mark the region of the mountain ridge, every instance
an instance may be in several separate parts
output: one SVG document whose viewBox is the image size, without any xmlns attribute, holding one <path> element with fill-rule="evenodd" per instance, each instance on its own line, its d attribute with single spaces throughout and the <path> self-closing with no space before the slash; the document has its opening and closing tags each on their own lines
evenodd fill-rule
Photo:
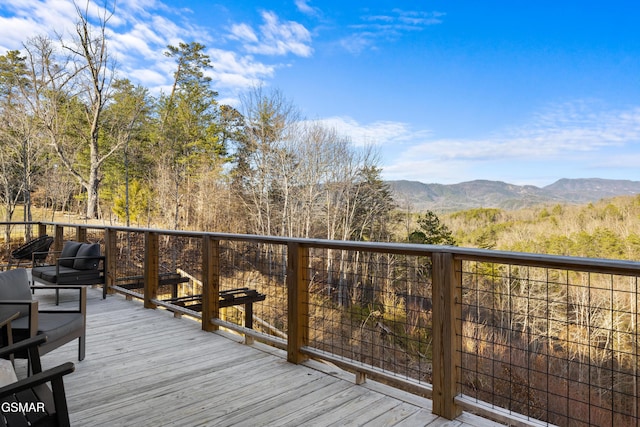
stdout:
<svg viewBox="0 0 640 427">
<path fill-rule="evenodd" d="M 417 211 L 431 210 L 441 212 L 447 212 L 477 208 L 519 209 L 541 204 L 558 203 L 579 204 L 593 202 L 605 198 L 626 195 L 640 194 L 640 181 L 604 179 L 600 178 L 580 178 L 576 179 L 562 178 L 551 184 L 543 187 L 510 184 L 502 181 L 480 180 L 467 181 L 455 184 L 427 184 L 417 181 L 402 180 L 386 181 L 389 185 L 396 203 L 402 208 L 410 208 Z"/>
</svg>

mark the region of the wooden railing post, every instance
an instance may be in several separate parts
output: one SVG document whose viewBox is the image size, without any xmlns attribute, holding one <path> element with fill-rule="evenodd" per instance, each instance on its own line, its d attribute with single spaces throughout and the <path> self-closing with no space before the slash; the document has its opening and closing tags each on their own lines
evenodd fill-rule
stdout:
<svg viewBox="0 0 640 427">
<path fill-rule="evenodd" d="M 220 274 L 219 241 L 214 239 L 208 235 L 203 236 L 203 262 L 202 269 L 203 273 L 202 284 L 202 329 L 211 332 L 219 329 L 218 325 L 211 323 L 211 319 L 219 319 L 219 296 Z"/>
<path fill-rule="evenodd" d="M 159 271 L 159 236 L 157 232 L 146 231 L 145 234 L 145 245 L 144 268 L 144 307 L 153 309 L 158 308 L 156 304 L 152 302 L 152 299 L 157 299 L 158 293 Z"/>
<path fill-rule="evenodd" d="M 38 237 L 46 235 L 47 231 L 47 229 L 46 224 L 39 223 L 38 226 Z"/>
<path fill-rule="evenodd" d="M 459 380 L 461 359 L 460 355 L 461 317 L 461 261 L 454 260 L 452 253 L 433 253 L 433 309 L 432 313 L 433 343 L 433 413 L 448 419 L 453 419 L 460 415 L 462 410 L 454 401 L 459 392 L 458 384 Z"/>
<path fill-rule="evenodd" d="M 55 225 L 54 228 L 54 236 L 53 249 L 51 249 L 55 252 L 58 252 L 56 255 L 56 260 L 59 255 L 59 252 L 60 252 L 62 251 L 64 239 L 64 227 L 60 225 Z"/>
<path fill-rule="evenodd" d="M 117 231 L 112 229 L 108 228 L 105 231 L 105 285 L 107 288 L 107 292 L 111 294 L 114 293 L 113 288 L 115 285 L 117 266 Z"/>
<path fill-rule="evenodd" d="M 303 362 L 308 357 L 299 351 L 301 347 L 308 345 L 309 331 L 309 317 L 308 313 L 309 291 L 309 273 L 308 271 L 309 249 L 296 242 L 288 242 L 287 267 L 288 309 L 288 328 L 287 355 L 288 361 L 297 364 Z"/>
<path fill-rule="evenodd" d="M 83 226 L 76 226 L 76 241 L 81 242 L 86 242 L 87 236 L 87 228 Z"/>
</svg>

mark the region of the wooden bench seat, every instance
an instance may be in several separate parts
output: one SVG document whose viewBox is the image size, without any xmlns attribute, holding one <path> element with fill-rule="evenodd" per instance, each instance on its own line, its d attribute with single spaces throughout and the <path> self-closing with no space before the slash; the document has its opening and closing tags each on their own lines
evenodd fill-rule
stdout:
<svg viewBox="0 0 640 427">
<path fill-rule="evenodd" d="M 245 288 L 220 291 L 219 296 L 220 296 L 219 307 L 222 308 L 240 305 L 245 305 L 245 327 L 252 329 L 253 323 L 253 303 L 266 300 L 266 295 L 260 293 L 253 289 Z M 191 295 L 193 296 L 178 297 L 162 300 L 197 312 L 202 312 L 202 295 Z"/>
<path fill-rule="evenodd" d="M 241 305 L 245 305 L 245 326 L 252 329 L 253 321 L 253 303 L 266 300 L 266 295 L 260 293 L 256 290 L 247 287 L 239 288 L 221 291 L 219 293 L 220 298 L 219 307 L 222 308 Z M 178 285 L 189 282 L 189 278 L 183 276 L 178 273 L 161 273 L 158 277 L 158 287 L 167 286 L 171 286 L 171 297 L 162 299 L 162 301 L 197 312 L 202 312 L 202 295 L 194 295 L 178 297 Z M 144 289 L 144 276 L 127 276 L 116 279 L 118 288 L 129 290 Z"/>
<path fill-rule="evenodd" d="M 182 283 L 189 283 L 189 277 L 184 277 L 178 273 L 161 273 L 159 276 L 158 285 L 159 287 L 164 286 L 172 286 L 172 298 L 177 297 L 178 285 Z M 139 275 L 137 276 L 127 276 L 116 279 L 117 285 L 118 287 L 129 290 L 142 289 L 144 288 L 144 276 Z"/>
</svg>

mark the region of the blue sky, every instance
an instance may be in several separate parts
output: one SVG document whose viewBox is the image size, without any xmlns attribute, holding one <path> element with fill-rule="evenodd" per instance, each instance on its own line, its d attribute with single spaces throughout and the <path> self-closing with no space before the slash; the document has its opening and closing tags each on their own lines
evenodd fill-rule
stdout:
<svg viewBox="0 0 640 427">
<path fill-rule="evenodd" d="M 607 2 L 583 1 L 339 1 L 303 0 L 218 2 L 214 0 L 120 0 L 108 28 L 112 52 L 119 62 L 119 74 L 158 92 L 169 85 L 174 64 L 162 54 L 168 44 L 196 41 L 206 45 L 214 67 L 211 75 L 222 102 L 233 104 L 256 83 L 279 89 L 309 119 L 326 121 L 358 145 L 373 144 L 378 148 L 384 178 L 417 180 L 427 183 L 453 183 L 481 179 L 545 186 L 561 178 L 603 178 L 640 180 L 640 2 L 614 0 Z M 66 33 L 75 18 L 71 0 L 4 0 L 0 5 L 0 53 L 19 48 L 27 38 L 39 34 Z"/>
</svg>

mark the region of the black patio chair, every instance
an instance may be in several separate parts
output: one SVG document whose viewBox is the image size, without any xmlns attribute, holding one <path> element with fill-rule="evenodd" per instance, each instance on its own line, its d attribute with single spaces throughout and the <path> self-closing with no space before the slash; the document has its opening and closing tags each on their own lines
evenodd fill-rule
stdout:
<svg viewBox="0 0 640 427">
<path fill-rule="evenodd" d="M 46 341 L 46 336 L 40 335 L 32 338 L 0 348 L 0 358 L 7 358 L 2 369 L 9 372 L 2 377 L 2 383 L 0 387 L 0 426 L 69 426 L 70 422 L 63 381 L 63 376 L 74 371 L 74 364 L 69 362 L 44 371 L 42 369 L 38 347 Z M 24 378 L 18 380 L 13 369 L 13 354 L 28 351 L 32 374 Z M 11 321 L 15 315 L 0 322 L 0 326 L 6 336 L 12 336 Z"/>
<path fill-rule="evenodd" d="M 14 261 L 18 261 L 15 265 L 19 267 L 22 261 L 31 261 L 33 266 L 37 265 L 37 263 L 42 263 L 48 255 L 48 252 L 54 240 L 52 236 L 43 235 L 24 244 L 11 252 L 11 258 L 9 266 L 12 266 Z"/>
</svg>

